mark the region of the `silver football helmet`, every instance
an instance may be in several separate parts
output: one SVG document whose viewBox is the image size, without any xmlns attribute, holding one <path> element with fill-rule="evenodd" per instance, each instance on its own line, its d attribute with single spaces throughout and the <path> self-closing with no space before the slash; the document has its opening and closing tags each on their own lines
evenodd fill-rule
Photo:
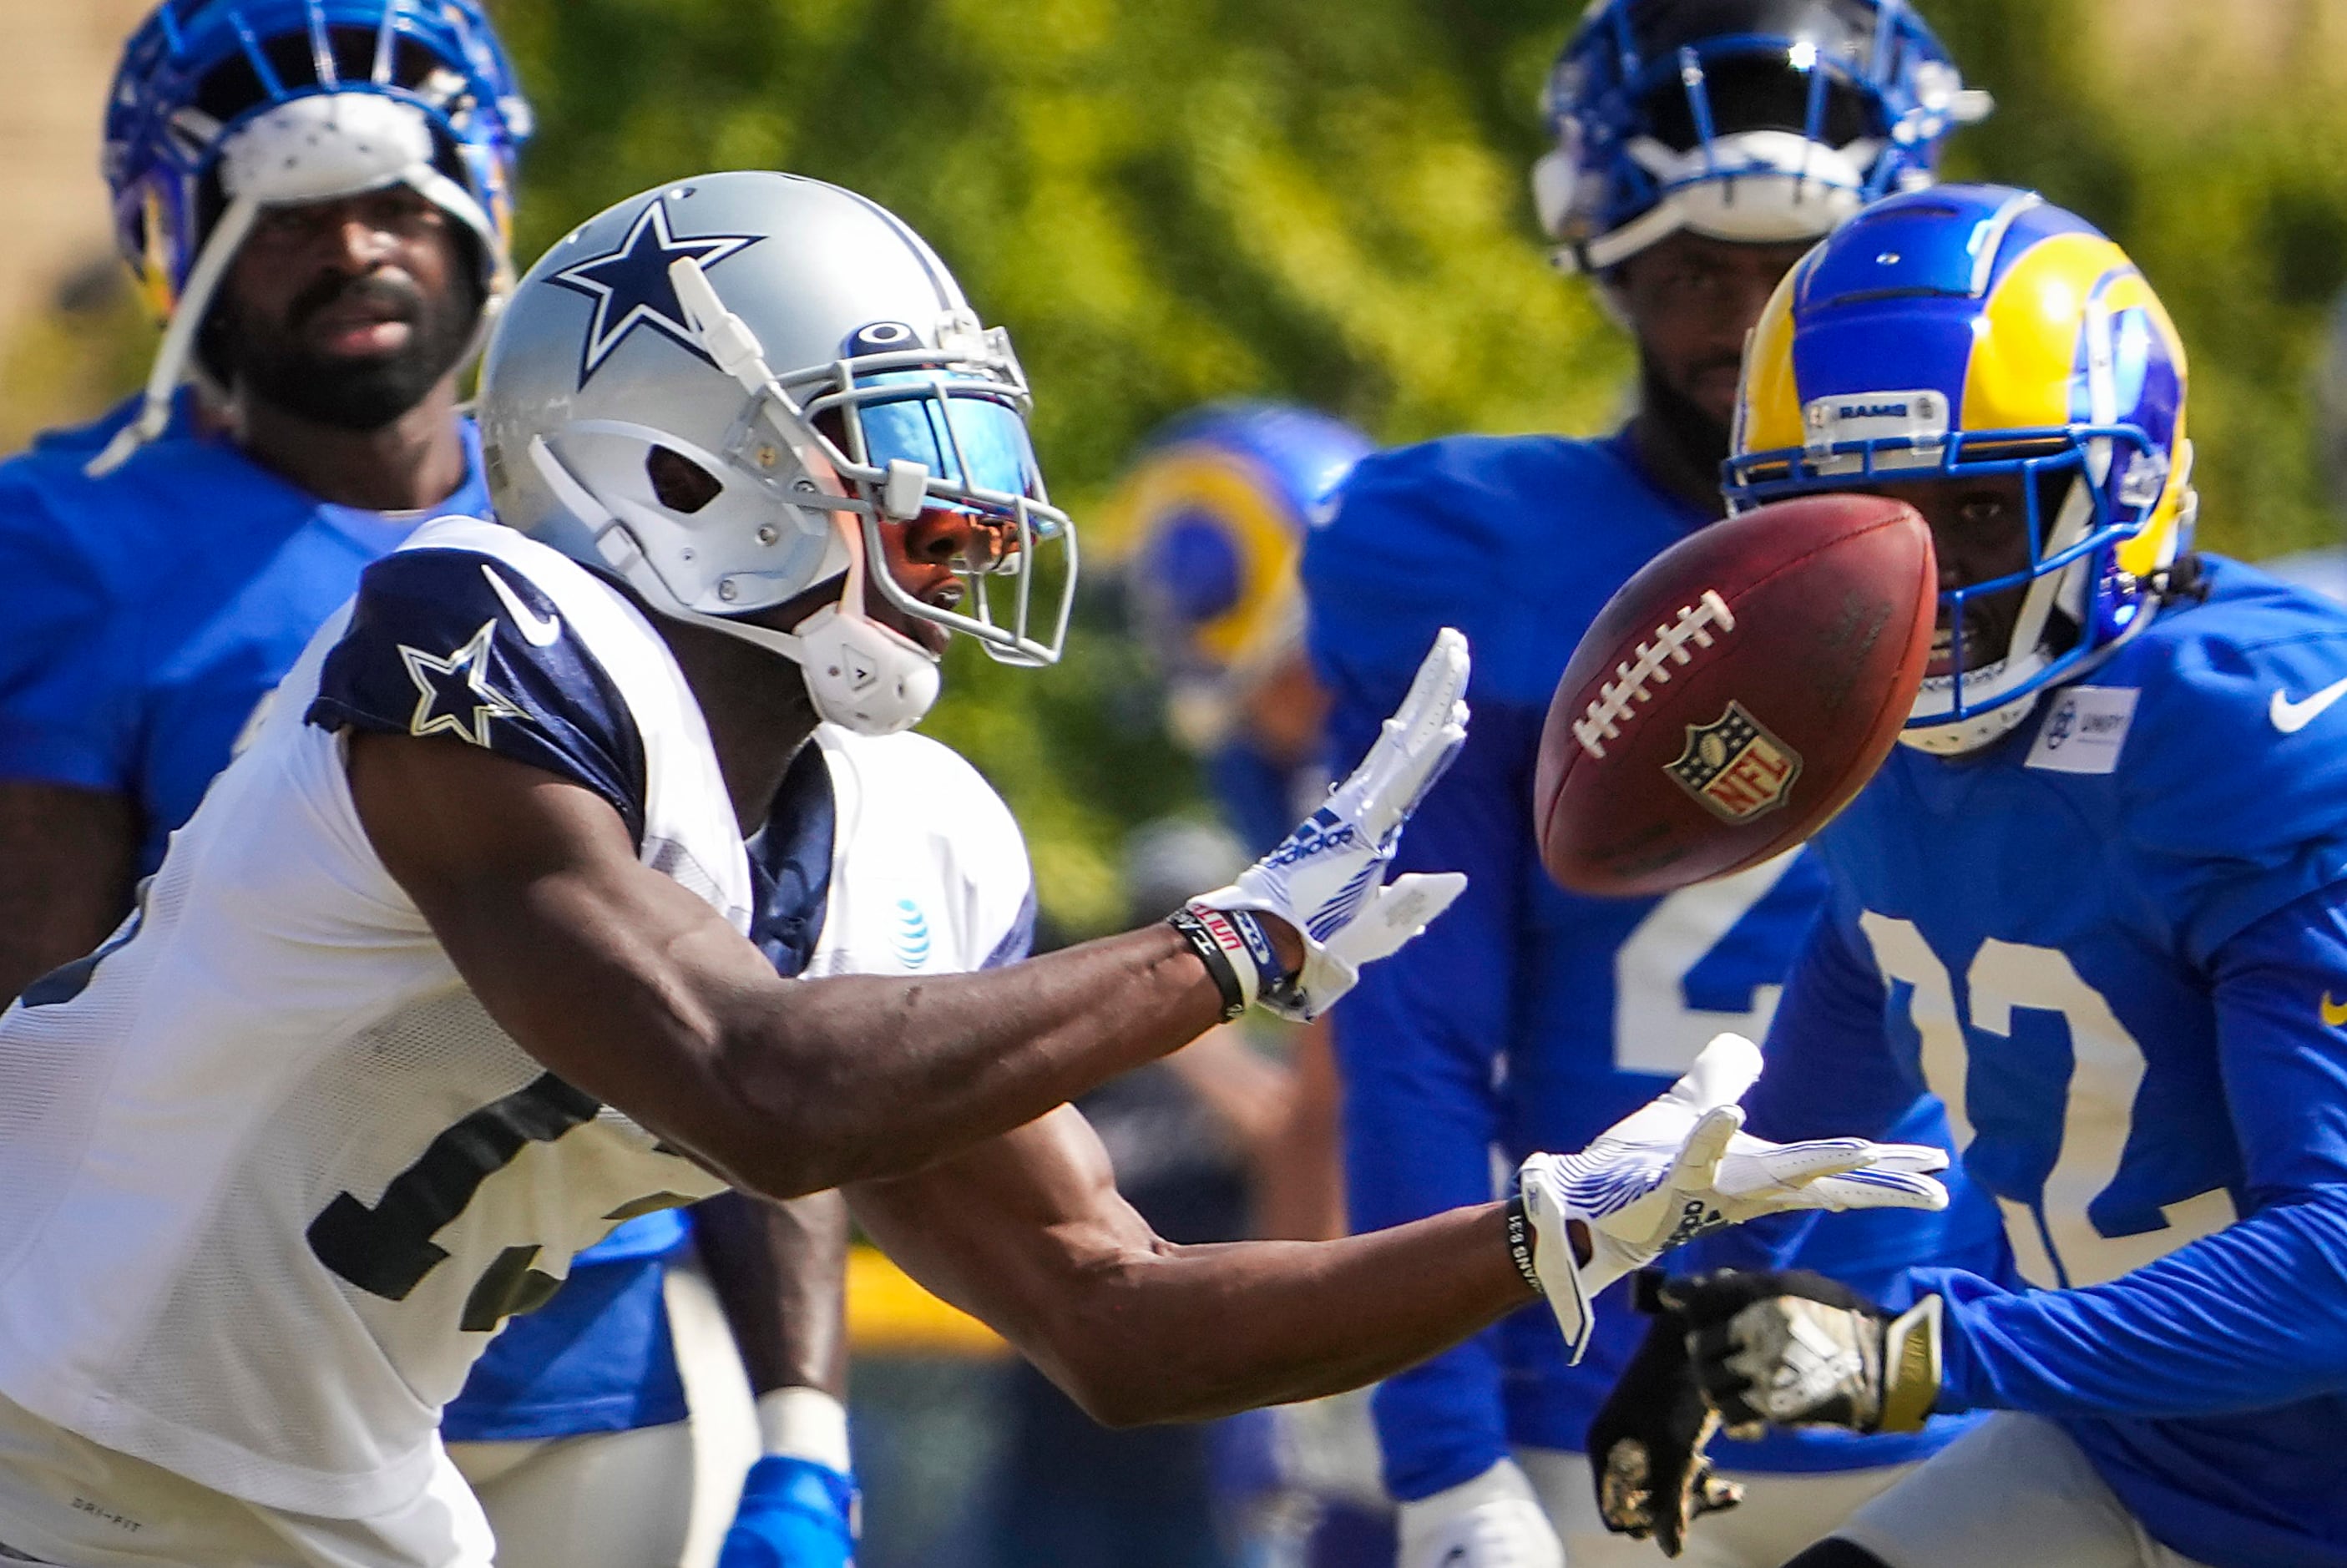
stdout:
<svg viewBox="0 0 2347 1568">
<path fill-rule="evenodd" d="M 876 734 L 917 722 L 937 695 L 937 661 L 924 648 L 865 614 L 866 581 L 900 612 L 972 636 L 1002 662 L 1044 666 L 1059 659 L 1072 604 L 1077 560 L 1068 517 L 1050 505 L 1026 428 L 1030 390 L 1004 331 L 981 327 L 946 266 L 915 232 L 876 203 L 823 181 L 773 172 L 727 172 L 674 182 L 621 202 L 581 226 L 538 261 L 517 288 L 487 351 L 480 402 L 487 477 L 502 520 L 630 586 L 658 613 L 736 635 L 799 661 L 823 718 Z M 966 612 L 918 601 L 886 570 L 882 532 L 939 507 L 968 514 L 976 545 L 954 564 L 967 586 Z M 786 633 L 741 620 L 837 576 L 842 594 Z"/>
</svg>

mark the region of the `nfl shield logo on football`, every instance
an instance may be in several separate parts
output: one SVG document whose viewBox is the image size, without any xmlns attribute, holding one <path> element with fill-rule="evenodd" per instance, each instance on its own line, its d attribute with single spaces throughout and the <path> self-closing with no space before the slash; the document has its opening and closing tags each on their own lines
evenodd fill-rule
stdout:
<svg viewBox="0 0 2347 1568">
<path fill-rule="evenodd" d="M 1784 804 L 1801 767 L 1800 756 L 1763 727 L 1740 703 L 1731 701 L 1722 717 L 1709 725 L 1689 726 L 1683 754 L 1665 769 L 1682 787 L 1718 816 L 1730 823 L 1742 823 Z"/>
</svg>

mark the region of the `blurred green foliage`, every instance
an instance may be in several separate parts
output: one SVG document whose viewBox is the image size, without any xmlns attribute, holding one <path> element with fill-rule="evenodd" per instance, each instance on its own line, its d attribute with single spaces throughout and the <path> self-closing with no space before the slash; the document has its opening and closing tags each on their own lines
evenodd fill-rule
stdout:
<svg viewBox="0 0 2347 1568">
<path fill-rule="evenodd" d="M 1056 492 L 1082 518 L 1150 427 L 1200 401 L 1238 394 L 1294 398 L 1348 415 L 1389 441 L 1460 429 L 1596 429 L 1617 405 L 1628 357 L 1582 289 L 1559 282 L 1530 240 L 1522 172 L 1538 148 L 1532 100 L 1563 28 L 1553 6 L 1497 0 L 1435 5 L 1290 0 L 511 0 L 497 9 L 543 117 L 526 171 L 525 251 L 548 243 L 579 216 L 633 190 L 715 166 L 775 166 L 833 179 L 890 205 L 938 246 L 987 318 L 1010 325 L 1038 391 L 1037 437 Z M 1125 825 L 1194 797 L 1191 769 L 1162 737 L 1143 668 L 1093 596 L 1069 661 L 1040 674 L 958 659 L 931 731 L 965 750 L 1008 794 L 1028 830 L 1047 907 L 1072 931 L 1099 929 L 1121 917 L 1114 854 Z"/>
<path fill-rule="evenodd" d="M 776 166 L 845 182 L 892 206 L 938 245 L 988 318 L 1011 326 L 1039 393 L 1038 439 L 1058 496 L 1083 517 L 1151 426 L 1203 399 L 1241 395 L 1295 398 L 1348 416 L 1391 443 L 1460 429 L 1597 431 L 1624 405 L 1630 356 L 1582 284 L 1552 274 L 1537 241 L 1523 174 L 1543 146 L 1536 96 L 1579 0 L 491 0 L 542 116 L 525 169 L 522 250 L 531 255 L 579 219 L 639 188 L 716 167 Z M 1952 174 L 2035 185 L 2106 227 L 2137 258 L 2170 306 L 2192 351 L 2205 544 L 2251 556 L 2325 541 L 2336 532 L 2317 470 L 2310 386 L 2328 305 L 2347 272 L 2347 0 L 1922 0 L 1972 80 L 1997 93 L 1998 116 L 1958 138 Z M 1003 787 L 1030 829 L 1047 904 L 1078 931 L 1116 917 L 1114 848 L 1122 825 L 1192 797 L 1193 774 L 1159 733 L 1145 671 L 1095 599 L 1069 662 L 1041 674 L 958 658 L 932 731 L 967 750 Z M 46 325 L 9 346 L 0 426 L 79 412 L 89 384 L 121 373 L 57 370 L 64 338 Z"/>
</svg>

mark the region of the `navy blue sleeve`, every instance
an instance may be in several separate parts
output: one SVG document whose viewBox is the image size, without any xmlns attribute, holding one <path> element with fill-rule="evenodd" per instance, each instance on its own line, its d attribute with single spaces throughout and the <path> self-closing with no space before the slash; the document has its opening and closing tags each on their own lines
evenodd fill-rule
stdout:
<svg viewBox="0 0 2347 1568">
<path fill-rule="evenodd" d="M 1034 891 L 1030 884 L 1012 924 L 985 959 L 980 968 L 990 968 L 1007 967 L 1022 961 L 1032 955 L 1038 914 L 1038 906 Z"/>
<path fill-rule="evenodd" d="M 641 738 L 617 685 L 545 594 L 509 565 L 483 554 L 458 549 L 421 548 L 396 552 L 366 569 L 347 631 L 327 657 L 307 722 L 324 728 L 452 737 L 579 784 L 607 799 L 641 842 L 647 771 Z"/>
<path fill-rule="evenodd" d="M 1344 1136 L 1348 1201 L 1357 1231 L 1389 1226 L 1493 1197 L 1491 1151 L 1501 1132 L 1494 1066 L 1512 1026 L 1522 869 L 1531 856 L 1528 767 L 1542 715 L 1482 701 L 1457 763 L 1427 797 L 1402 838 L 1396 870 L 1464 870 L 1470 885 L 1451 908 L 1403 952 L 1365 969 L 1360 983 L 1333 1013 L 1336 1052 L 1344 1081 Z M 1499 1352 L 1489 1333 L 1386 1381 L 1374 1398 L 1389 1490 L 1401 1500 L 1423 1497 L 1478 1475 L 1509 1451 Z M 1340 757 L 1363 752 L 1405 688 L 1337 689 L 1331 734 Z"/>
<path fill-rule="evenodd" d="M 2347 1389 L 2347 1030 L 2326 1021 L 2327 1004 L 2347 987 L 2347 886 L 2332 886 L 2272 914 L 2224 944 L 2212 968 L 2225 1088 L 2248 1175 L 2237 1196 L 2244 1219 L 2105 1285 L 2062 1291 L 2007 1292 L 1969 1275 L 1917 1271 L 1918 1288 L 1939 1291 L 1947 1303 L 1942 1408 L 1997 1407 L 2058 1416 L 2178 1417 L 2255 1410 Z"/>
</svg>

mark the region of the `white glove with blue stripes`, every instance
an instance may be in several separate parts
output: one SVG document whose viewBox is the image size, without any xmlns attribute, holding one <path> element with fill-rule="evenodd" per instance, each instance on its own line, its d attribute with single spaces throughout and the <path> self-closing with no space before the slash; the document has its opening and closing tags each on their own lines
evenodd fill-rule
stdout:
<svg viewBox="0 0 2347 1568">
<path fill-rule="evenodd" d="M 1383 879 L 1405 823 L 1464 744 L 1469 710 L 1463 699 L 1470 671 L 1469 644 L 1458 630 L 1444 628 L 1426 656 L 1407 695 L 1358 766 L 1283 843 L 1228 886 L 1193 899 L 1191 912 L 1206 916 L 1235 968 L 1243 999 L 1299 1021 L 1319 1015 L 1354 986 L 1361 966 L 1391 954 L 1424 929 L 1465 889 L 1467 878 L 1460 873 L 1409 874 L 1386 884 Z M 1269 951 L 1244 920 L 1231 938 L 1212 914 L 1266 913 L 1288 924 L 1303 938 L 1307 958 L 1295 975 L 1276 974 Z"/>
<path fill-rule="evenodd" d="M 1697 1235 L 1767 1214 L 1801 1209 L 1945 1208 L 1948 1194 L 1929 1173 L 1945 1168 L 1948 1154 L 1939 1148 L 1849 1138 L 1776 1144 L 1743 1133 L 1740 1099 L 1762 1071 L 1759 1050 L 1743 1036 L 1716 1037 L 1671 1090 L 1608 1130 L 1576 1155 L 1532 1155 L 1519 1173 L 1520 1200 L 1531 1233 L 1531 1264 L 1577 1363 L 1592 1331 L 1590 1300 L 1605 1286 Z M 1585 1228 L 1590 1256 L 1579 1262 L 1568 1226 L 1576 1220 Z"/>
</svg>

